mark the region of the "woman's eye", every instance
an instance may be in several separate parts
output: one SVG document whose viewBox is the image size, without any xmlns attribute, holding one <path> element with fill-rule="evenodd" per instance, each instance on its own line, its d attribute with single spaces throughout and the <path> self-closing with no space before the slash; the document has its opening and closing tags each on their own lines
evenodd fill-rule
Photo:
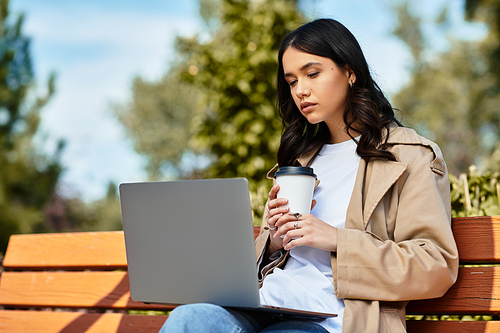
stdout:
<svg viewBox="0 0 500 333">
<path fill-rule="evenodd" d="M 289 81 L 288 83 L 291 88 L 294 84 L 295 86 L 295 83 L 298 81 L 295 80 L 293 81 Z"/>
<path fill-rule="evenodd" d="M 316 77 L 319 73 L 320 72 L 316 72 L 308 74 L 308 77 L 312 78 Z"/>
</svg>

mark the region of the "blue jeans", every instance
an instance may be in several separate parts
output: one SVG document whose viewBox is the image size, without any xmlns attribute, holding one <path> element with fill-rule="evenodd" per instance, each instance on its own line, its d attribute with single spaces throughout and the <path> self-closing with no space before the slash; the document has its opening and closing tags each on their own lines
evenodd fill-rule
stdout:
<svg viewBox="0 0 500 333">
<path fill-rule="evenodd" d="M 238 311 L 211 304 L 202 304 L 192 304 L 180 306 L 174 309 L 160 331 L 160 333 L 198 333 L 203 332 L 212 333 L 255 333 L 259 332 L 274 333 L 328 333 L 328 331 L 318 324 L 308 321 L 294 320 L 274 314 L 263 314 L 254 312 Z"/>
</svg>

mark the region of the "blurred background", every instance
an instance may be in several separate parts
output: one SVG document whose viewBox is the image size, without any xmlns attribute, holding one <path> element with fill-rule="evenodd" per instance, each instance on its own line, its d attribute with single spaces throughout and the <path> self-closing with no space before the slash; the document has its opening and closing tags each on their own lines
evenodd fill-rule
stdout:
<svg viewBox="0 0 500 333">
<path fill-rule="evenodd" d="M 121 217 L 117 188 L 121 182 L 227 177 L 249 178 L 255 224 L 259 224 L 260 213 L 271 184 L 264 175 L 275 163 L 275 153 L 279 143 L 280 123 L 275 114 L 277 51 L 281 40 L 287 32 L 312 19 L 323 17 L 334 18 L 345 24 L 358 39 L 378 83 L 386 93 L 402 122 L 440 145 L 449 168 L 454 216 L 479 215 L 500 215 L 499 163 L 500 159 L 500 3 L 496 0 L 427 0 L 407 2 L 402 0 L 373 1 L 369 0 L 142 0 L 70 1 L 56 0 L 0 0 L 0 259 L 5 251 L 9 235 L 16 233 L 103 230 L 121 230 Z"/>
</svg>

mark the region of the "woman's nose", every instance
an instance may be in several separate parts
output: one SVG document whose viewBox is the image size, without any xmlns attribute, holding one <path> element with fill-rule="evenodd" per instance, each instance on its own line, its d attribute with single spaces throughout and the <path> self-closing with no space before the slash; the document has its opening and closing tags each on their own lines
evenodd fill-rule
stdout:
<svg viewBox="0 0 500 333">
<path fill-rule="evenodd" d="M 298 82 L 297 85 L 296 94 L 298 98 L 306 97 L 310 95 L 310 87 L 309 87 L 303 82 Z"/>
</svg>

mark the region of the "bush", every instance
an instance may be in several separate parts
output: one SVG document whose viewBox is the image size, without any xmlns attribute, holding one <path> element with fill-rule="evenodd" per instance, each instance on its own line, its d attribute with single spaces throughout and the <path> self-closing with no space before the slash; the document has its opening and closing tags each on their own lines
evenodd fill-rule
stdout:
<svg viewBox="0 0 500 333">
<path fill-rule="evenodd" d="M 451 197 L 452 217 L 481 216 L 485 216 L 500 215 L 500 173 L 487 171 L 483 173 L 482 170 L 473 165 L 469 167 L 469 174 L 461 174 L 458 178 L 450 174 Z"/>
</svg>

